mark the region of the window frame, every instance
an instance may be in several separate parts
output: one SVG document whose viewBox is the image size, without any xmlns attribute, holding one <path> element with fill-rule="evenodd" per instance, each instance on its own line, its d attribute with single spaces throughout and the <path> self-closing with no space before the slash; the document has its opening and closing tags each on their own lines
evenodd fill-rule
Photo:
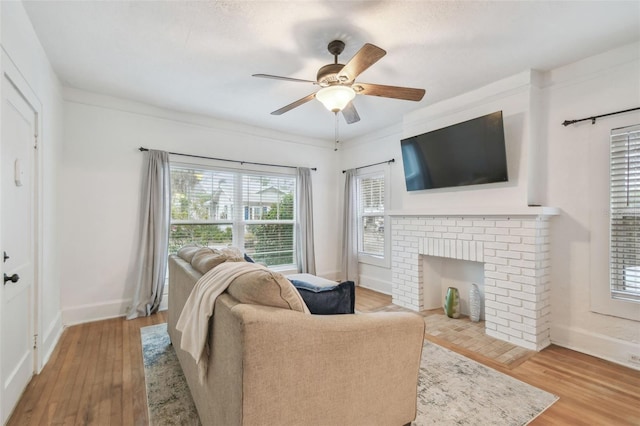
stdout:
<svg viewBox="0 0 640 426">
<path fill-rule="evenodd" d="M 630 137 L 633 137 L 634 144 L 631 155 L 637 156 L 640 152 L 640 125 L 612 129 L 610 138 L 609 187 L 609 291 L 611 299 L 637 304 L 640 303 L 640 280 L 638 274 L 640 267 L 640 253 L 633 253 L 640 249 L 640 241 L 635 240 L 630 242 L 620 235 L 629 232 L 631 236 L 640 234 L 640 197 L 630 203 L 631 196 L 635 194 L 640 195 L 640 191 L 630 188 L 634 179 L 640 177 L 640 163 L 630 167 L 629 148 Z M 631 274 L 634 279 L 627 285 L 627 272 L 628 268 L 637 272 Z M 636 264 L 628 265 L 627 260 L 634 256 Z M 621 151 L 619 147 L 626 148 L 626 151 Z M 619 149 L 614 150 L 614 142 Z M 629 286 L 634 290 L 626 290 Z M 616 167 L 614 173 L 614 162 Z"/>
<path fill-rule="evenodd" d="M 268 224 L 286 224 L 292 226 L 292 239 L 293 263 L 268 266 L 271 270 L 283 271 L 297 270 L 299 262 L 297 246 L 297 200 L 297 178 L 295 173 L 282 173 L 264 170 L 246 169 L 227 167 L 222 167 L 212 164 L 195 162 L 171 161 L 170 167 L 180 167 L 232 174 L 234 191 L 233 198 L 233 212 L 228 219 L 194 220 L 173 220 L 170 216 L 170 226 L 181 223 L 186 224 L 221 225 L 230 225 L 232 229 L 232 240 L 231 245 L 244 251 L 246 226 Z M 272 178 L 283 178 L 292 179 L 294 184 L 292 191 L 293 197 L 293 219 L 266 220 L 244 219 L 244 212 L 243 193 L 245 189 L 243 182 L 243 176 L 262 176 Z M 248 206 L 250 211 L 257 206 Z"/>
<path fill-rule="evenodd" d="M 390 268 L 391 264 L 390 259 L 390 222 L 388 213 L 390 202 L 390 194 L 389 173 L 384 165 L 370 167 L 365 170 L 358 170 L 355 177 L 356 181 L 356 202 L 357 210 L 356 214 L 357 226 L 358 262 L 362 263 L 385 268 Z M 380 216 L 377 214 L 361 214 L 360 208 L 361 204 L 360 199 L 360 180 L 373 177 L 382 177 L 384 184 L 384 211 L 382 212 L 384 232 L 383 233 L 384 242 L 382 255 L 372 254 L 362 251 L 362 238 L 361 234 L 362 224 L 362 218 L 366 216 Z"/>
</svg>

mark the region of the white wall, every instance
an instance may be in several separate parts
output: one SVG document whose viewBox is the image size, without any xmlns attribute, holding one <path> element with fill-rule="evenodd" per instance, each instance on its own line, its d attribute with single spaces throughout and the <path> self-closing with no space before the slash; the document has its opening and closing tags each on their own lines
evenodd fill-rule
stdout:
<svg viewBox="0 0 640 426">
<path fill-rule="evenodd" d="M 611 129 L 640 123 L 640 111 L 598 119 L 595 125 L 588 121 L 565 127 L 559 124 L 568 119 L 577 119 L 640 106 L 640 44 L 627 46 L 554 70 L 546 75 L 544 94 L 547 123 L 546 127 L 548 184 L 547 204 L 562 208 L 562 215 L 552 220 L 552 341 L 557 344 L 621 363 L 628 363 L 630 353 L 640 354 L 640 303 L 612 302 L 608 292 L 609 278 L 608 206 L 609 202 L 609 137 Z M 621 319 L 617 315 L 635 318 L 636 321 Z M 638 364 L 629 366 L 640 368 Z"/>
<path fill-rule="evenodd" d="M 317 274 L 333 278 L 338 270 L 336 209 L 337 201 L 334 189 L 338 184 L 337 154 L 329 141 L 312 140 L 212 119 L 163 110 L 127 101 L 65 88 L 64 154 L 62 158 L 60 196 L 66 213 L 59 220 L 60 230 L 65 237 L 60 249 L 66 255 L 61 259 L 63 319 L 65 324 L 69 324 L 122 315 L 130 304 L 133 293 L 133 284 L 129 278 L 136 244 L 140 188 L 144 155 L 137 150 L 141 146 L 169 151 L 221 158 L 319 168 L 312 174 L 313 184 Z M 172 157 L 172 161 L 190 161 L 185 157 Z M 234 166 L 252 170 L 257 166 Z"/>
<path fill-rule="evenodd" d="M 39 284 L 40 311 L 38 312 L 39 340 L 38 365 L 42 366 L 53 350 L 62 332 L 62 325 L 60 311 L 60 280 L 58 240 L 58 227 L 57 178 L 62 139 L 62 100 L 60 92 L 61 87 L 55 75 L 25 12 L 21 2 L 0 2 L 1 14 L 1 39 L 2 47 L 26 83 L 37 98 L 41 110 L 40 125 L 40 188 L 41 238 L 39 249 L 41 257 L 41 266 Z"/>
<path fill-rule="evenodd" d="M 629 362 L 630 353 L 640 354 L 640 322 L 612 316 L 622 314 L 640 319 L 640 304 L 611 303 L 608 294 L 608 147 L 610 129 L 640 123 L 640 113 L 636 112 L 600 119 L 594 126 L 589 122 L 567 127 L 560 125 L 564 120 L 591 116 L 640 106 L 640 44 L 633 44 L 545 73 L 523 73 L 408 115 L 400 128 L 396 127 L 344 143 L 342 169 L 394 158 L 397 162 L 390 167 L 392 178 L 391 210 L 418 210 L 435 206 L 442 208 L 497 206 L 525 206 L 532 202 L 560 208 L 562 213 L 552 219 L 552 342 L 636 368 L 640 367 Z M 502 109 L 505 114 L 505 132 L 511 185 L 498 184 L 407 193 L 404 184 L 400 147 L 400 139 Z M 368 277 L 391 282 L 390 269 L 360 264 L 361 284 L 367 286 Z"/>
</svg>

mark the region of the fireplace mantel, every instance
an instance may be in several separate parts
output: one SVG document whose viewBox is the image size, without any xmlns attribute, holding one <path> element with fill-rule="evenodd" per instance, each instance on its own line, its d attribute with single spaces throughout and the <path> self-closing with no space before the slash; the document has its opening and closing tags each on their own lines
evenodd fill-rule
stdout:
<svg viewBox="0 0 640 426">
<path fill-rule="evenodd" d="M 558 208 L 545 206 L 520 207 L 506 206 L 496 206 L 468 207 L 464 206 L 462 207 L 430 207 L 418 209 L 404 210 L 394 210 L 388 211 L 388 215 L 392 217 L 401 216 L 437 216 L 458 217 L 479 216 L 483 217 L 492 216 L 503 217 L 526 216 L 552 216 L 559 215 L 560 211 Z"/>
</svg>

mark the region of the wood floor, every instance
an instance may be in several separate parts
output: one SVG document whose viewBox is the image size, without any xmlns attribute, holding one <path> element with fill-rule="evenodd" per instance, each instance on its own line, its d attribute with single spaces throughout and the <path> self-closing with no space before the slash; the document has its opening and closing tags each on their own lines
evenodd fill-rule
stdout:
<svg viewBox="0 0 640 426">
<path fill-rule="evenodd" d="M 166 322 L 165 312 L 146 318 L 134 320 L 114 319 L 70 327 L 64 333 L 50 360 L 41 373 L 33 378 L 7 425 L 146 425 L 148 421 L 139 329 L 145 326 Z M 640 372 L 557 346 L 551 346 L 515 366 L 506 366 L 471 351 L 431 337 L 427 338 L 497 370 L 559 396 L 560 400 L 533 421 L 531 425 L 640 425 Z M 389 297 L 358 287 L 356 308 L 363 312 L 376 310 L 389 304 Z"/>
</svg>

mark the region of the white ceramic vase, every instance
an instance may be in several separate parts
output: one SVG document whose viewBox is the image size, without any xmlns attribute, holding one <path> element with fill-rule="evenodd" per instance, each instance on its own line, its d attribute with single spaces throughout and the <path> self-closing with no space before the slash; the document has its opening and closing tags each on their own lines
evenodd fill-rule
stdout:
<svg viewBox="0 0 640 426">
<path fill-rule="evenodd" d="M 470 313 L 470 320 L 477 323 L 480 319 L 481 303 L 480 293 L 478 287 L 475 283 L 472 283 L 469 295 Z"/>
</svg>

